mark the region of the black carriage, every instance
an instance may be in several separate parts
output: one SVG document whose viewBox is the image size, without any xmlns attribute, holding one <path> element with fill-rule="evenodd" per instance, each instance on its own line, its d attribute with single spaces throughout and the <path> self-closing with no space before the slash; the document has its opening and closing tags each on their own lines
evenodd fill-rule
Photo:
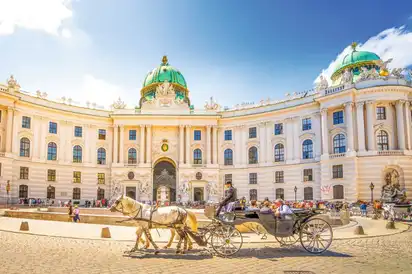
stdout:
<svg viewBox="0 0 412 274">
<path fill-rule="evenodd" d="M 200 234 L 197 235 L 204 244 L 209 243 L 214 251 L 222 256 L 229 256 L 233 255 L 239 251 L 243 244 L 243 238 L 241 233 L 235 226 L 243 224 L 252 231 L 259 233 L 267 233 L 273 235 L 282 246 L 287 246 L 295 244 L 299 241 L 304 249 L 309 252 L 315 254 L 319 254 L 325 252 L 331 244 L 333 237 L 332 229 L 329 223 L 319 216 L 319 212 L 308 209 L 292 209 L 293 214 L 288 215 L 281 219 L 276 217 L 272 214 L 263 214 L 258 211 L 250 212 L 237 211 L 229 213 L 225 213 L 222 219 L 214 219 L 215 207 L 208 205 L 205 209 L 205 215 L 212 220 L 211 224 L 202 229 Z M 255 223 L 259 224 L 264 227 L 264 231 L 260 231 L 257 226 L 249 225 Z"/>
</svg>

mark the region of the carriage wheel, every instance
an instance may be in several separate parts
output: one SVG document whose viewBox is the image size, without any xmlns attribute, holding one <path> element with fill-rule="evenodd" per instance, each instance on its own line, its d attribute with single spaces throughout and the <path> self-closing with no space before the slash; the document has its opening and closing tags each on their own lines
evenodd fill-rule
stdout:
<svg viewBox="0 0 412 274">
<path fill-rule="evenodd" d="M 242 235 L 238 229 L 233 226 L 227 225 L 223 225 L 216 228 L 213 232 L 211 239 L 211 244 L 215 252 L 222 256 L 229 256 L 233 255 L 239 251 L 243 243 L 243 239 Z"/>
<path fill-rule="evenodd" d="M 304 249 L 311 253 L 318 254 L 322 253 L 328 249 L 332 242 L 333 236 L 332 228 L 327 222 L 322 219 L 317 218 L 313 218 L 303 223 L 300 232 L 300 240 L 302 245 Z"/>
<path fill-rule="evenodd" d="M 275 236 L 276 240 L 282 245 L 280 246 L 290 246 L 295 244 L 299 239 L 299 235 L 297 234 L 293 234 L 293 235 L 285 237 L 283 237 Z"/>
</svg>

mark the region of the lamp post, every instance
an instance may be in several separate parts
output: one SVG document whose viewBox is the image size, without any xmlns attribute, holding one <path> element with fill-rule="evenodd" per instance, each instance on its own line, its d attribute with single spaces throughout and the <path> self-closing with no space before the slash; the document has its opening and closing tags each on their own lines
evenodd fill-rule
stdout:
<svg viewBox="0 0 412 274">
<path fill-rule="evenodd" d="M 294 189 L 295 199 L 295 203 L 297 200 L 297 188 L 295 185 Z"/>
<path fill-rule="evenodd" d="M 371 182 L 369 187 L 371 191 L 371 200 L 372 204 L 374 200 L 373 198 L 373 194 L 374 186 L 373 182 Z"/>
</svg>

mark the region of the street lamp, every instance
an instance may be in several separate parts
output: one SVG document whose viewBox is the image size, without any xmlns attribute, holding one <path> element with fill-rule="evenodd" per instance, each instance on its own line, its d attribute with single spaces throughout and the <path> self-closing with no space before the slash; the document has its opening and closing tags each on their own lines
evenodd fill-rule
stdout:
<svg viewBox="0 0 412 274">
<path fill-rule="evenodd" d="M 369 187 L 371 191 L 371 200 L 372 204 L 374 200 L 373 198 L 373 194 L 374 186 L 373 182 L 371 182 Z"/>
<path fill-rule="evenodd" d="M 295 203 L 297 199 L 296 195 L 297 197 L 297 188 L 295 185 L 294 189 L 295 197 Z"/>
</svg>

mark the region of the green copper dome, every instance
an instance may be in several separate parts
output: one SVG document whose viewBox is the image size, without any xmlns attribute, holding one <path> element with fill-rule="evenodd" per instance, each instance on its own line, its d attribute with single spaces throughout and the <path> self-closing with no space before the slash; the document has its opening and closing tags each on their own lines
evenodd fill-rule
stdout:
<svg viewBox="0 0 412 274">
<path fill-rule="evenodd" d="M 164 56 L 161 65 L 158 67 L 149 72 L 145 78 L 143 85 L 143 88 L 156 83 L 162 83 L 167 80 L 170 83 L 177 84 L 187 89 L 187 85 L 185 80 L 182 74 L 178 70 L 173 67 L 169 65 L 168 60 L 166 56 Z"/>
<path fill-rule="evenodd" d="M 376 61 L 380 60 L 380 57 L 376 54 L 371 52 L 365 51 L 357 51 L 356 48 L 357 44 L 353 42 L 352 47 L 352 52 L 348 54 L 345 56 L 340 64 L 338 64 L 334 72 L 331 76 L 332 80 L 338 77 L 346 68 L 351 69 L 358 69 L 363 66 L 374 66 Z"/>
</svg>

